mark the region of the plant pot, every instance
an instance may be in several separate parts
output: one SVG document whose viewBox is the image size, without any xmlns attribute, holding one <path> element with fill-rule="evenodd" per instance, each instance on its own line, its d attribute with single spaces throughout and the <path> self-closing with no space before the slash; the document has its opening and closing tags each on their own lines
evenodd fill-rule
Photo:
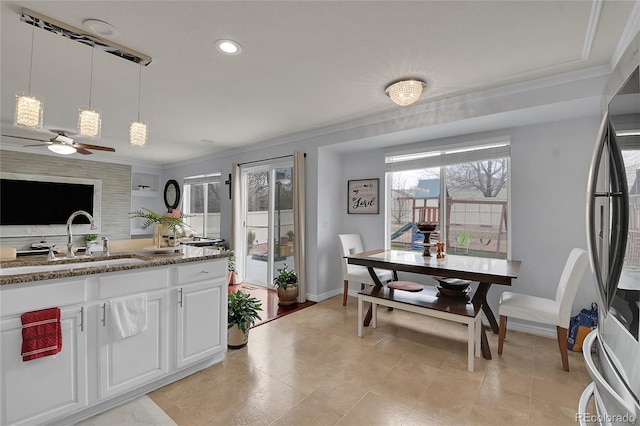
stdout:
<svg viewBox="0 0 640 426">
<path fill-rule="evenodd" d="M 244 332 L 236 325 L 235 325 L 228 329 L 228 348 L 233 349 L 238 349 L 242 348 L 247 345 L 248 341 L 250 324 L 246 324 L 246 332 Z"/>
<path fill-rule="evenodd" d="M 235 285 L 236 283 L 236 272 L 234 271 L 230 271 L 228 274 L 228 285 Z"/>
<path fill-rule="evenodd" d="M 280 287 L 277 288 L 277 292 L 279 299 L 279 305 L 285 306 L 292 305 L 297 303 L 298 291 L 298 286 L 288 285 L 286 290 Z"/>
</svg>

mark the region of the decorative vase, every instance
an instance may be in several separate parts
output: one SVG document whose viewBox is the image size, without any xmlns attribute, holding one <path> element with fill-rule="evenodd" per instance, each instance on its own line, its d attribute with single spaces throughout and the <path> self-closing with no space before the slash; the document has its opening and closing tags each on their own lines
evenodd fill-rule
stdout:
<svg viewBox="0 0 640 426">
<path fill-rule="evenodd" d="M 297 303 L 298 291 L 298 286 L 288 285 L 286 290 L 281 287 L 277 287 L 277 292 L 279 300 L 278 304 L 284 306 L 292 305 Z"/>
<path fill-rule="evenodd" d="M 244 332 L 236 325 L 235 325 L 228 329 L 228 348 L 233 349 L 239 349 L 247 345 L 248 341 L 250 326 L 249 322 L 246 325 L 246 332 Z"/>
<path fill-rule="evenodd" d="M 234 271 L 229 271 L 228 276 L 228 285 L 235 285 L 236 283 L 236 272 Z"/>
</svg>

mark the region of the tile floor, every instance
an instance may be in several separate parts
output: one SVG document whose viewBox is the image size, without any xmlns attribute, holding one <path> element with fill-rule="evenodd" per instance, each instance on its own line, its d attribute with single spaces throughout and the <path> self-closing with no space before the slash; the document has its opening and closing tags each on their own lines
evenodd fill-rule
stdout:
<svg viewBox="0 0 640 426">
<path fill-rule="evenodd" d="M 508 331 L 503 356 L 497 357 L 497 335 L 488 334 L 494 360 L 476 359 L 475 372 L 466 370 L 466 327 L 460 324 L 396 310 L 379 309 L 378 329 L 366 328 L 363 338 L 356 337 L 356 298 L 350 297 L 346 308 L 341 305 L 342 296 L 338 296 L 252 329 L 248 347 L 228 352 L 226 361 L 148 394 L 179 426 L 198 425 L 526 425 L 575 425 L 575 411 L 581 391 L 590 382 L 581 354 L 570 353 L 570 372 L 563 372 L 556 340 Z"/>
</svg>

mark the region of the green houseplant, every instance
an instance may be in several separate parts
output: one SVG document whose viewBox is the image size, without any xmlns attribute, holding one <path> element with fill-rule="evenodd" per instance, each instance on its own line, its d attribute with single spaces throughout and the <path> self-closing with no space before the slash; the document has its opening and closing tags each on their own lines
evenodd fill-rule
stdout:
<svg viewBox="0 0 640 426">
<path fill-rule="evenodd" d="M 258 311 L 262 311 L 261 303 L 259 299 L 253 297 L 249 294 L 239 290 L 228 294 L 228 347 L 232 349 L 238 349 L 247 345 L 250 327 L 254 324 L 256 319 L 261 320 Z"/>
<path fill-rule="evenodd" d="M 129 219 L 138 218 L 144 219 L 142 226 L 143 230 L 158 223 L 162 224 L 164 229 L 174 234 L 182 234 L 189 226 L 181 219 L 185 216 L 177 217 L 171 217 L 157 213 L 149 209 L 143 207 L 140 210 L 129 213 Z"/>
<path fill-rule="evenodd" d="M 230 255 L 227 259 L 228 279 L 228 285 L 235 285 L 236 283 L 236 261 L 235 254 L 233 250 L 229 250 Z"/>
<path fill-rule="evenodd" d="M 298 278 L 294 270 L 288 270 L 287 264 L 284 264 L 283 268 L 278 269 L 278 274 L 274 279 L 273 287 L 277 289 L 279 300 L 279 305 L 291 305 L 297 303 L 298 291 Z"/>
</svg>

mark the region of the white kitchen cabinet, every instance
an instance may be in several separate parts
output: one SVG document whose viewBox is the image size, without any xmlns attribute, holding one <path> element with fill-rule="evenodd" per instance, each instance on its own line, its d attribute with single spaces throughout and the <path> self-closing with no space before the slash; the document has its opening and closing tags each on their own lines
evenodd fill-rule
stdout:
<svg viewBox="0 0 640 426">
<path fill-rule="evenodd" d="M 86 365 L 87 355 L 86 319 L 84 307 L 74 306 L 61 309 L 62 349 L 58 354 L 24 362 L 21 355 L 22 337 L 20 316 L 5 317 L 0 323 L 2 355 L 0 365 L 2 404 L 1 425 L 24 425 L 45 424 L 49 421 L 80 410 L 87 406 L 87 370 Z"/>
<path fill-rule="evenodd" d="M 130 270 L 100 273 L 66 279 L 46 280 L 0 286 L 0 340 L 2 352 L 0 358 L 1 393 L 0 425 L 71 424 L 112 407 L 122 401 L 151 391 L 223 360 L 226 349 L 226 258 L 220 258 Z M 62 351 L 54 356 L 23 362 L 20 354 L 22 342 L 20 314 L 54 306 L 60 306 L 63 335 Z M 121 340 L 113 338 L 109 307 L 110 300 L 142 293 L 147 296 L 147 330 L 141 333 Z"/>
<path fill-rule="evenodd" d="M 227 305 L 226 259 L 195 264 L 183 265 L 178 268 L 178 287 L 176 291 L 177 299 L 176 308 L 177 312 L 176 319 L 176 343 L 177 347 L 176 368 L 182 368 L 226 350 L 226 327 Z"/>
<path fill-rule="evenodd" d="M 168 372 L 168 349 L 167 290 L 162 290 L 147 293 L 147 327 L 145 331 L 137 335 L 118 340 L 114 336 L 113 325 L 110 319 L 109 303 L 103 302 L 97 306 L 99 345 L 98 355 L 99 381 L 100 385 L 99 392 L 100 399 L 107 398 L 135 388 L 162 377 Z"/>
</svg>

